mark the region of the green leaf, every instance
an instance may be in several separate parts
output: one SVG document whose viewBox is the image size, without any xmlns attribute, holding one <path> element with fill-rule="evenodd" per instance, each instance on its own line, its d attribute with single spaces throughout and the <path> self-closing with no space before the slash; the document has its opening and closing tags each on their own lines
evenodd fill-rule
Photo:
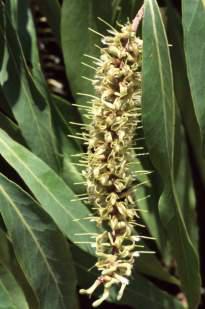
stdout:
<svg viewBox="0 0 205 309">
<path fill-rule="evenodd" d="M 31 74 L 36 86 L 44 99 L 49 103 L 49 97 L 47 83 L 45 80 L 44 75 L 42 71 L 41 65 L 41 61 L 39 55 L 38 44 L 38 40 L 36 36 L 36 31 L 32 13 L 31 9 L 27 0 L 9 0 L 6 2 L 5 9 L 12 26 L 15 30 L 18 37 L 25 61 Z"/>
<path fill-rule="evenodd" d="M 93 66 L 92 61 L 82 55 L 86 54 L 96 56 L 99 54 L 99 50 L 94 45 L 100 43 L 100 36 L 97 35 L 88 30 L 89 26 L 95 30 L 103 33 L 107 27 L 101 22 L 96 19 L 99 16 L 107 21 L 111 20 L 112 10 L 111 0 L 100 1 L 90 0 L 85 1 L 83 0 L 75 1 L 77 0 L 64 0 L 62 8 L 61 27 L 61 36 L 63 52 L 67 75 L 73 94 L 77 100 L 77 102 L 84 102 L 87 98 L 77 95 L 78 92 L 85 93 L 93 93 L 93 88 L 90 82 L 83 79 L 82 76 L 86 76 L 92 78 L 94 74 L 94 70 L 91 69 L 84 66 L 81 62 L 86 62 Z"/>
<path fill-rule="evenodd" d="M 66 150 L 68 150 L 68 155 L 74 154 L 77 152 L 83 151 L 82 147 L 82 141 L 79 140 L 74 138 L 68 137 L 68 134 L 74 135 L 83 129 L 78 125 L 71 124 L 70 122 L 83 124 L 83 122 L 78 111 L 75 106 L 74 106 L 69 102 L 62 98 L 56 95 L 53 95 L 52 98 L 51 104 L 52 104 L 54 124 L 55 133 L 57 137 L 58 146 L 60 150 L 65 156 L 66 152 L 62 151 L 64 147 L 63 136 L 66 138 L 68 146 Z"/>
<path fill-rule="evenodd" d="M 14 277 L 8 270 L 5 266 L 1 265 L 0 266 L 0 309 L 29 309 L 29 307 L 26 300 L 24 295 L 20 287 L 16 281 Z"/>
<path fill-rule="evenodd" d="M 29 282 L 38 297 L 40 308 L 51 308 L 61 309 L 74 308 L 74 304 L 76 304 L 75 295 L 76 282 L 74 269 L 72 266 L 72 260 L 67 243 L 61 233 L 51 219 L 39 206 L 31 196 L 30 196 L 14 183 L 10 181 L 0 174 L 0 211 L 8 231 L 9 236 L 13 245 L 17 259 Z"/>
<path fill-rule="evenodd" d="M 198 228 L 196 222 L 195 200 L 192 176 L 190 172 L 190 166 L 188 154 L 188 150 L 186 144 L 186 138 L 184 134 L 187 134 L 192 147 L 192 150 L 195 156 L 196 161 L 198 165 L 198 170 L 205 182 L 205 168 L 199 145 L 200 141 L 199 131 L 191 97 L 187 75 L 184 51 L 181 19 L 176 10 L 170 5 L 168 7 L 168 32 L 169 40 L 172 45 L 170 51 L 172 59 L 175 91 L 177 102 L 179 105 L 185 128 L 185 133 L 182 132 L 182 136 L 179 140 L 183 141 L 179 144 L 179 154 L 180 160 L 179 167 L 178 192 L 182 196 L 183 212 L 187 227 L 190 233 L 190 236 L 196 248 L 197 248 Z"/>
<path fill-rule="evenodd" d="M 181 128 L 180 145 L 178 148 L 178 154 L 179 160 L 177 168 L 177 172 L 175 173 L 176 183 L 176 188 L 178 195 L 180 205 L 183 216 L 184 221 L 191 240 L 197 251 L 198 248 L 198 230 L 196 209 L 196 198 L 194 189 L 192 176 L 190 164 L 188 155 L 188 151 L 186 143 L 185 133 L 183 128 Z"/>
<path fill-rule="evenodd" d="M 52 99 L 53 114 L 54 124 L 55 133 L 57 137 L 58 145 L 59 150 L 62 155 L 63 164 L 62 165 L 62 176 L 65 181 L 73 191 L 80 194 L 85 192 L 85 189 L 83 185 L 75 185 L 75 183 L 79 183 L 83 182 L 83 179 L 81 173 L 82 168 L 73 164 L 78 162 L 78 157 L 74 157 L 72 156 L 83 152 L 82 145 L 77 139 L 68 136 L 68 134 L 74 135 L 82 129 L 78 126 L 73 126 L 69 123 L 70 121 L 79 123 L 83 123 L 76 109 L 70 103 L 63 99 L 58 96 L 53 96 Z"/>
<path fill-rule="evenodd" d="M 176 111 L 174 90 L 171 65 L 167 40 L 159 9 L 155 1 L 145 0 L 145 12 L 143 28 L 144 49 L 143 62 L 143 114 L 144 128 L 147 145 L 150 152 L 152 162 L 161 175 L 164 185 L 164 190 L 159 202 L 159 210 L 162 222 L 167 231 L 175 258 L 176 258 L 178 270 L 182 284 L 182 287 L 185 292 L 188 299 L 190 308 L 196 308 L 199 302 L 200 296 L 200 278 L 198 257 L 189 236 L 182 213 L 181 207 L 179 203 L 179 199 L 175 185 L 175 173 L 174 168 L 176 164 L 175 149 L 175 138 L 179 138 L 179 132 L 175 131 L 176 127 Z"/>
<path fill-rule="evenodd" d="M 16 259 L 16 257 L 10 240 L 8 234 L 6 234 L 1 228 L 0 230 L 0 261 L 12 274 L 15 278 L 22 290 L 25 296 L 29 303 L 29 309 L 39 309 L 39 305 L 35 294 L 30 285 L 25 277 L 25 276 Z"/>
<path fill-rule="evenodd" d="M 37 46 L 37 42 L 35 32 L 35 28 L 33 20 L 31 11 L 29 7 L 29 4 L 27 0 L 8 0 L 5 4 L 5 11 L 8 15 L 8 17 L 13 27 L 18 35 L 19 40 L 23 50 L 25 58 L 31 69 L 32 65 L 39 66 L 39 58 Z"/>
<path fill-rule="evenodd" d="M 200 174 L 203 181 L 205 187 L 205 162 L 201 150 L 200 131 L 196 117 L 193 102 L 191 96 L 189 83 L 188 79 L 185 59 L 183 39 L 183 35 L 181 22 L 181 18 L 176 11 L 170 5 L 168 8 L 168 28 L 169 42 L 173 45 L 170 50 L 172 58 L 173 69 L 175 89 L 176 96 L 182 115 L 184 125 L 193 151 L 198 168 Z"/>
<path fill-rule="evenodd" d="M 12 119 L 13 119 L 13 115 L 11 110 L 8 104 L 8 102 L 7 102 L 2 90 L 0 86 L 0 98 L 1 110 L 4 114 L 8 116 Z M 1 65 L 1 61 L 0 59 L 0 63 Z M 3 50 L 3 45 L 2 48 Z"/>
<path fill-rule="evenodd" d="M 43 0 L 45 1 L 38 0 L 38 5 L 39 5 L 41 10 L 42 10 L 43 15 L 47 16 L 48 22 L 53 31 L 58 42 L 59 44 L 60 42 L 60 24 L 61 10 L 60 5 L 58 0 Z"/>
<path fill-rule="evenodd" d="M 11 261 L 11 257 L 10 252 L 9 242 L 4 231 L 0 227 L 0 263 L 3 264 L 8 267 Z M 3 219 L 2 222 L 3 224 Z"/>
<path fill-rule="evenodd" d="M 113 9 L 113 13 L 112 22 L 117 21 L 121 23 L 126 23 L 129 18 L 130 22 L 136 15 L 141 6 L 143 2 L 143 0 L 137 0 L 139 1 L 133 0 L 114 0 L 112 3 Z"/>
<path fill-rule="evenodd" d="M 132 308 L 138 308 L 143 309 L 152 308 L 157 309 L 161 308 L 164 309 L 168 309 L 175 308 L 182 309 L 183 307 L 175 298 L 166 293 L 162 291 L 142 276 L 135 272 L 134 273 L 134 279 L 130 279 L 130 284 L 126 288 L 125 293 L 120 303 L 132 306 Z M 84 288 L 90 287 L 99 275 L 95 269 L 88 270 L 96 262 L 90 255 L 86 254 L 77 248 L 71 245 L 72 255 L 73 255 L 77 271 L 78 278 L 80 286 Z M 112 302 L 116 302 L 116 291 L 112 289 L 112 293 L 109 300 Z"/>
<path fill-rule="evenodd" d="M 182 16 L 184 35 L 184 44 L 186 60 L 188 76 L 190 85 L 194 108 L 198 122 L 200 130 L 203 149 L 204 153 L 205 142 L 204 137 L 205 139 L 205 109 L 204 105 L 205 89 L 203 82 L 205 78 L 205 69 L 204 65 L 205 59 L 204 42 L 202 39 L 205 35 L 205 4 L 204 0 L 198 0 L 194 1 L 190 0 L 182 0 Z M 200 147 L 200 145 L 197 146 Z"/>
<path fill-rule="evenodd" d="M 134 279 L 127 288 L 127 291 L 125 292 L 124 299 L 122 299 L 120 303 L 144 309 L 150 308 L 154 308 L 158 309 L 160 308 L 164 309 L 173 308 L 184 308 L 179 302 L 178 300 L 171 296 L 167 293 L 163 291 L 158 288 L 153 284 L 142 276 L 136 273 L 134 275 Z"/>
<path fill-rule="evenodd" d="M 149 276 L 153 278 L 161 280 L 171 284 L 176 284 L 174 285 L 180 286 L 180 284 L 179 280 L 175 277 L 169 274 L 165 267 L 163 267 L 159 261 L 156 256 L 152 255 L 142 255 L 141 257 L 137 259 L 136 264 L 136 268 L 137 272 L 144 275 Z"/>
<path fill-rule="evenodd" d="M 53 170 L 41 160 L 22 146 L 13 141 L 6 133 L 0 130 L 0 153 L 4 158 L 19 174 L 29 188 L 39 201 L 44 209 L 53 219 L 66 236 L 72 241 L 83 241 L 85 237 L 75 235 L 76 233 L 91 232 L 97 232 L 95 225 L 86 220 L 75 221 L 73 220 L 88 217 L 90 213 L 85 206 L 80 201 L 72 202 L 70 201 L 77 198 L 73 192 Z M 83 249 L 89 252 L 94 252 L 90 247 L 90 245 L 82 243 L 83 244 L 79 244 Z"/>
<path fill-rule="evenodd" d="M 31 9 L 27 0 L 7 0 L 5 8 L 9 19 L 13 27 L 16 31 L 20 44 L 25 60 L 36 86 L 44 99 L 49 105 L 50 98 L 48 89 L 41 66 L 41 62 L 39 54 L 38 45 L 38 39 L 36 35 L 36 30 Z"/>
<path fill-rule="evenodd" d="M 39 85 L 34 81 L 27 65 L 22 50 L 17 34 L 13 28 L 8 14 L 4 12 L 4 8 L 1 3 L 0 10 L 0 14 L 4 17 L 0 19 L 0 42 L 4 48 L 4 55 L 1 70 L 0 83 L 5 96 L 9 104 L 18 123 L 24 137 L 28 145 L 32 150 L 36 154 L 47 162 L 51 166 L 58 171 L 59 164 L 57 156 L 57 149 L 55 143 L 56 143 L 51 120 L 50 109 L 46 98 L 46 94 L 42 95 Z"/>
<path fill-rule="evenodd" d="M 26 145 L 25 141 L 21 134 L 19 127 L 8 117 L 2 113 L 0 111 L 0 128 L 7 132 L 13 139 L 20 143 L 24 145 Z"/>
<path fill-rule="evenodd" d="M 156 172 L 152 176 L 148 175 L 142 175 L 142 174 L 137 177 L 138 183 L 146 182 L 146 184 L 138 187 L 135 196 L 137 203 L 137 207 L 143 211 L 139 214 L 145 223 L 146 227 L 151 235 L 157 239 L 155 241 L 161 253 L 163 256 L 166 244 L 165 230 L 160 219 L 158 207 L 158 202 L 160 191 L 159 192 L 160 186 L 160 181 L 159 177 Z M 132 166 L 137 170 L 153 170 L 153 166 L 150 162 L 149 158 L 147 157 L 142 160 L 136 162 L 136 166 Z M 142 143 L 137 142 L 137 146 L 142 147 L 147 151 L 147 149 L 144 142 Z M 139 138 L 142 137 L 144 141 L 144 137 L 139 135 Z M 157 182 L 157 187 L 156 185 Z"/>
</svg>

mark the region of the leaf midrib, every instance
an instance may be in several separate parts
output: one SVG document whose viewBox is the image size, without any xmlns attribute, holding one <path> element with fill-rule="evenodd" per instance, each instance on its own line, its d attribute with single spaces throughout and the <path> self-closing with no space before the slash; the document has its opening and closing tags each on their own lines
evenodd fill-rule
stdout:
<svg viewBox="0 0 205 309">
<path fill-rule="evenodd" d="M 18 307 L 14 304 L 11 296 L 10 295 L 9 291 L 8 290 L 3 283 L 1 279 L 0 280 L 0 285 L 2 288 L 4 292 L 5 292 L 9 299 L 12 305 L 12 308 L 14 308 L 18 309 Z"/>
<path fill-rule="evenodd" d="M 26 87 L 24 82 L 24 78 L 22 78 L 22 85 L 23 91 L 27 99 L 28 105 L 31 111 L 31 115 L 33 115 L 33 119 L 36 124 L 36 126 L 40 140 L 41 140 L 41 146 L 44 150 L 44 153 L 46 156 L 49 163 L 49 158 L 48 153 L 46 150 L 46 149 L 43 136 L 41 133 L 41 131 L 40 126 L 33 108 L 33 105 L 27 92 Z M 0 29 L 2 36 L 7 44 L 7 45 L 9 52 L 12 56 L 14 65 L 15 65 L 16 73 L 18 72 L 18 67 L 16 63 L 16 60 L 8 42 L 7 38 L 5 38 L 3 34 L 4 34 L 2 27 L 0 25 Z M 15 33 L 21 54 L 20 57 L 23 59 L 21 59 L 23 66 L 24 64 L 23 68 L 24 72 L 26 70 L 25 65 L 25 61 L 23 55 L 22 57 L 22 52 L 18 38 L 16 34 Z M 8 18 L 7 19 L 8 21 Z M 9 22 L 10 24 L 10 21 Z M 12 29 L 13 31 L 13 28 Z M 53 147 L 53 144 L 52 145 Z"/>
<path fill-rule="evenodd" d="M 44 253 L 44 252 L 34 233 L 25 219 L 16 206 L 15 203 L 4 188 L 0 185 L 0 190 L 4 196 L 8 201 L 10 205 L 16 213 L 21 221 L 25 227 L 36 245 L 37 248 L 39 252 L 42 257 L 43 261 L 46 266 L 46 267 L 48 270 L 48 272 L 53 280 L 56 287 L 59 295 L 62 301 L 63 307 L 64 305 L 63 297 L 58 283 L 58 282 L 46 256 Z"/>
<path fill-rule="evenodd" d="M 175 189 L 174 181 L 173 166 L 173 156 L 174 151 L 172 151 L 172 156 L 171 160 L 170 173 L 171 179 L 170 184 L 172 191 L 173 196 L 175 203 L 175 216 L 177 216 L 182 222 L 182 227 L 184 231 L 185 241 L 187 241 L 188 242 L 193 253 L 194 253 L 194 248 L 193 248 L 188 235 L 186 232 L 186 227 L 184 224 L 183 219 L 181 215 L 179 204 L 179 203 Z M 150 6 L 150 12 L 151 12 L 154 35 L 156 46 L 157 52 L 157 56 L 160 69 L 160 76 L 161 88 L 163 95 L 165 92 L 163 91 L 164 87 L 164 83 L 162 73 L 162 61 L 161 63 L 159 48 L 157 43 L 159 42 L 156 29 L 155 23 L 155 19 L 153 7 L 153 3 L 152 5 L 150 0 L 148 2 Z M 187 259 L 186 257 L 187 255 L 184 246 L 184 242 L 182 238 L 182 235 L 179 235 L 179 241 L 181 244 L 182 251 L 183 255 L 183 260 L 184 262 L 187 275 L 189 277 L 188 281 L 191 282 L 191 277 L 189 275 L 189 267 L 187 263 Z M 165 120 L 166 122 L 166 114 L 165 110 L 166 108 L 165 104 L 165 100 L 163 99 L 164 122 Z M 168 153 L 167 153 L 169 158 L 169 148 L 167 144 L 167 138 L 166 140 L 166 144 Z M 173 140 L 174 138 L 174 133 L 172 136 L 172 142 L 174 146 Z M 165 125 L 165 130 L 167 135 L 167 129 Z M 171 66 L 170 59 L 169 61 L 169 65 Z M 172 90 L 173 88 L 173 80 L 172 82 Z M 174 100 L 174 97 L 172 97 L 172 100 Z M 173 103 L 173 109 L 174 107 L 174 101 Z M 186 284 L 183 285 L 186 286 Z M 166 39 L 166 34 L 165 37 Z M 174 113 L 174 108 L 173 111 Z"/>
<path fill-rule="evenodd" d="M 162 68 L 162 64 L 160 56 L 159 45 L 159 41 L 156 28 L 156 23 L 154 13 L 153 5 L 151 1 L 148 1 L 148 3 L 150 7 L 150 11 L 152 19 L 153 30 L 155 43 L 157 55 L 157 58 L 159 66 L 160 81 L 162 97 L 162 103 L 164 123 L 165 123 L 164 128 L 166 137 L 165 141 L 167 150 L 167 154 L 169 159 L 169 166 L 171 172 L 173 165 L 173 148 L 171 152 L 171 158 L 170 155 L 170 151 L 168 143 L 168 135 L 167 122 L 166 105 L 165 90 L 163 77 Z M 174 108 L 174 102 L 173 102 L 173 107 L 172 118 L 173 120 Z M 173 146 L 173 142 L 174 134 L 172 134 L 172 144 Z M 172 94 L 172 102 L 173 100 L 174 101 L 173 96 L 173 92 Z M 173 81 L 172 84 L 173 86 Z"/>
<path fill-rule="evenodd" d="M 72 214 L 72 213 L 67 210 L 61 203 L 48 189 L 39 179 L 26 164 L 22 161 L 10 147 L 0 138 L 0 140 L 3 144 L 11 153 L 24 167 L 31 175 L 36 181 L 52 198 L 65 212 L 66 214 L 70 216 L 72 220 L 76 219 Z M 79 222 L 78 223 L 78 224 L 84 231 L 88 232 L 89 231 L 85 228 L 86 227 Z M 36 158 L 35 158 L 36 160 L 38 159 Z M 57 174 L 56 177 L 58 177 Z"/>
</svg>

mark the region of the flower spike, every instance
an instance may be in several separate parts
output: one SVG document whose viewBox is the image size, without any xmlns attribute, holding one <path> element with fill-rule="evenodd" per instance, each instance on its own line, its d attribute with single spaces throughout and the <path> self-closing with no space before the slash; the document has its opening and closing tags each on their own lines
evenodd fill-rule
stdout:
<svg viewBox="0 0 205 309">
<path fill-rule="evenodd" d="M 138 213 L 139 209 L 133 205 L 149 196 L 135 200 L 136 176 L 150 173 L 150 171 L 136 171 L 133 176 L 133 158 L 135 164 L 135 149 L 138 157 L 147 155 L 142 147 L 134 147 L 136 129 L 142 129 L 141 114 L 137 112 L 141 110 L 141 76 L 142 54 L 142 40 L 137 37 L 132 24 L 121 25 L 120 31 L 116 30 L 102 37 L 102 44 L 100 60 L 90 57 L 97 66 L 94 79 L 90 80 L 96 91 L 96 96 L 85 94 L 80 94 L 91 98 L 92 106 L 92 115 L 91 122 L 87 129 L 86 133 L 81 139 L 87 138 L 87 150 L 86 161 L 79 161 L 81 165 L 85 163 L 86 167 L 83 175 L 87 184 L 87 196 L 78 196 L 80 200 L 87 199 L 93 205 L 94 215 L 86 219 L 96 222 L 96 226 L 103 227 L 103 232 L 97 235 L 91 235 L 93 242 L 89 242 L 96 250 L 97 261 L 95 265 L 101 274 L 91 287 L 86 290 L 81 288 L 80 293 L 90 295 L 101 285 L 104 289 L 100 298 L 93 303 L 93 307 L 97 307 L 105 300 L 109 299 L 111 286 L 118 286 L 117 300 L 121 299 L 131 276 L 135 259 L 142 253 L 146 253 L 143 249 L 144 247 L 140 242 L 143 237 L 136 235 L 135 229 L 136 225 L 143 227 L 145 226 L 137 222 L 139 217 Z"/>
</svg>

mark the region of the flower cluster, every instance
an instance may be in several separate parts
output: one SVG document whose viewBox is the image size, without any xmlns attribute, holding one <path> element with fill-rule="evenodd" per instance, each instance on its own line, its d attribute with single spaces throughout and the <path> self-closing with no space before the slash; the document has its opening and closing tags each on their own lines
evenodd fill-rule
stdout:
<svg viewBox="0 0 205 309">
<path fill-rule="evenodd" d="M 140 253 L 140 247 L 137 243 L 141 238 L 135 234 L 134 228 L 138 217 L 133 191 L 133 178 L 130 165 L 134 157 L 134 138 L 139 121 L 141 100 L 141 74 L 142 52 L 142 40 L 136 37 L 136 33 L 132 29 L 131 24 L 127 24 L 118 31 L 114 29 L 108 30 L 109 35 L 103 37 L 102 42 L 104 46 L 101 50 L 101 57 L 94 62 L 98 65 L 93 83 L 97 96 L 92 101 L 92 122 L 88 129 L 87 169 L 83 172 L 87 183 L 87 190 L 89 202 L 94 205 L 95 217 L 91 220 L 95 220 L 97 225 L 103 227 L 103 232 L 96 236 L 96 254 L 98 259 L 96 265 L 101 274 L 95 282 L 89 289 L 79 291 L 90 296 L 99 285 L 104 285 L 104 291 L 101 297 L 93 303 L 94 308 L 99 305 L 110 296 L 110 288 L 114 285 L 119 286 L 118 301 L 122 296 L 125 288 L 129 281 L 135 259 Z"/>
</svg>

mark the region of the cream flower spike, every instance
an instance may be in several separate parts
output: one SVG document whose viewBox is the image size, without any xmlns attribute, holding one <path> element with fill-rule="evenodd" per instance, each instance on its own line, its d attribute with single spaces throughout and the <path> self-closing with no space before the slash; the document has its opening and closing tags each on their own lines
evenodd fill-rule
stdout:
<svg viewBox="0 0 205 309">
<path fill-rule="evenodd" d="M 92 107 L 87 108 L 92 116 L 91 124 L 86 128 L 86 132 L 83 136 L 87 138 L 88 149 L 86 157 L 79 161 L 87 166 L 83 173 L 87 186 L 88 202 L 94 206 L 95 214 L 89 219 L 96 222 L 97 226 L 103 227 L 104 231 L 100 234 L 91 236 L 95 240 L 91 245 L 96 248 L 97 261 L 95 265 L 101 274 L 91 287 L 86 290 L 81 288 L 80 293 L 90 295 L 101 285 L 105 288 L 99 299 L 92 304 L 96 307 L 109 298 L 112 286 L 119 287 L 117 300 L 121 299 L 132 272 L 135 258 L 147 251 L 141 251 L 144 245 L 139 245 L 142 236 L 136 236 L 135 229 L 136 221 L 139 217 L 138 211 L 135 207 L 136 202 L 132 188 L 135 179 L 132 173 L 130 164 L 135 156 L 133 147 L 136 130 L 141 124 L 139 119 L 141 107 L 141 72 L 143 41 L 136 36 L 136 29 L 142 16 L 138 15 L 131 24 L 122 25 L 119 32 L 112 27 L 107 37 L 102 35 L 102 42 L 101 55 L 99 59 L 91 58 L 97 67 L 93 84 L 96 91 L 96 96 L 91 96 Z M 154 253 L 150 251 L 146 253 Z"/>
</svg>

